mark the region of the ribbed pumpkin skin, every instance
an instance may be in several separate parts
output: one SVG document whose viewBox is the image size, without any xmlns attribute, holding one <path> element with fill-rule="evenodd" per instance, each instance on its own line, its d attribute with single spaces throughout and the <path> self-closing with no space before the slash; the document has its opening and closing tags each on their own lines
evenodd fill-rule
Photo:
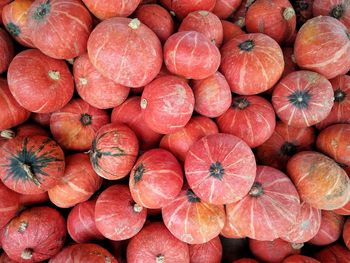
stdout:
<svg viewBox="0 0 350 263">
<path fill-rule="evenodd" d="M 12 40 L 6 31 L 1 28 L 0 29 L 0 46 L 1 50 L 0 57 L 0 74 L 6 71 L 7 71 L 8 67 L 14 56 L 14 48 Z"/>
<path fill-rule="evenodd" d="M 323 249 L 317 253 L 315 254 L 315 258 L 319 260 L 321 261 L 319 262 L 336 263 L 345 263 L 350 262 L 350 251 L 344 246 L 340 244 L 334 244 Z"/>
<path fill-rule="evenodd" d="M 0 228 L 3 228 L 16 214 L 19 208 L 20 202 L 19 198 L 19 194 L 13 191 L 8 188 L 2 183 L 0 181 Z"/>
<path fill-rule="evenodd" d="M 217 0 L 214 8 L 212 11 L 213 13 L 221 19 L 226 19 L 230 17 L 238 8 L 240 5 L 242 1 L 243 0 Z"/>
<path fill-rule="evenodd" d="M 256 240 L 267 241 L 271 241 L 287 233 L 291 226 L 295 224 L 300 210 L 300 201 L 297 191 L 289 178 L 282 172 L 274 168 L 266 166 L 258 166 L 255 182 L 248 195 L 238 202 L 226 205 L 227 221 L 235 231 L 237 236 L 246 236 Z"/>
<path fill-rule="evenodd" d="M 286 258 L 281 262 L 284 263 L 321 263 L 321 262 L 313 258 L 307 256 L 299 255 L 293 255 Z"/>
<path fill-rule="evenodd" d="M 223 251 L 222 250 L 222 245 L 219 237 L 217 237 L 203 244 L 191 245 L 189 245 L 190 258 L 190 262 L 193 263 L 220 263 L 221 261 Z"/>
</svg>

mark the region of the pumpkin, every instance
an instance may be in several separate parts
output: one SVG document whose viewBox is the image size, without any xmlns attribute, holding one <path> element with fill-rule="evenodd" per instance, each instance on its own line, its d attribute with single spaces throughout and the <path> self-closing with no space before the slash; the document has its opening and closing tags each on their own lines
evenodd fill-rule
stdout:
<svg viewBox="0 0 350 263">
<path fill-rule="evenodd" d="M 0 51 L 1 49 L 0 56 L 0 74 L 6 71 L 7 71 L 8 68 L 10 63 L 14 56 L 14 47 L 11 39 L 7 32 L 1 28 L 0 29 Z"/>
<path fill-rule="evenodd" d="M 285 67 L 283 72 L 282 77 L 284 77 L 291 73 L 295 71 L 297 71 L 297 66 L 294 55 L 294 49 L 290 47 L 283 47 L 282 49 L 285 63 Z"/>
<path fill-rule="evenodd" d="M 343 216 L 337 214 L 331 211 L 322 210 L 322 214 L 321 225 L 319 230 L 317 234 L 310 240 L 309 239 L 308 243 L 319 246 L 328 245 L 338 240 L 342 233 L 345 220 Z"/>
<path fill-rule="evenodd" d="M 242 95 L 254 95 L 266 91 L 276 84 L 283 72 L 284 66 L 283 54 L 281 49 L 277 42 L 268 36 L 260 33 L 254 33 L 252 34 L 245 34 L 237 36 L 223 46 L 221 50 L 221 71 L 229 83 L 232 92 Z"/>
<path fill-rule="evenodd" d="M 75 244 L 65 248 L 48 262 L 51 263 L 68 263 L 83 262 L 106 263 L 118 263 L 114 256 L 104 248 L 100 246 L 95 244 L 91 244 L 87 243 L 88 244 Z"/>
<path fill-rule="evenodd" d="M 192 263 L 220 263 L 221 261 L 223 251 L 222 250 L 222 245 L 219 237 L 217 237 L 203 244 L 199 244 L 189 245 L 190 261 Z"/>
<path fill-rule="evenodd" d="M 300 212 L 300 202 L 297 190 L 287 175 L 274 168 L 266 166 L 258 166 L 255 181 L 248 194 L 240 201 L 226 205 L 226 212 L 228 222 L 238 236 L 246 236 L 250 238 L 262 241 L 271 241 L 285 235 L 295 223 Z"/>
<path fill-rule="evenodd" d="M 307 21 L 298 32 L 295 42 L 294 49 L 295 58 L 298 65 L 302 68 L 317 72 L 323 75 L 328 79 L 331 79 L 339 75 L 345 74 L 350 68 L 350 50 L 349 39 L 346 27 L 335 18 L 327 16 L 318 16 Z"/>
<path fill-rule="evenodd" d="M 344 242 L 348 249 L 350 248 L 350 219 L 347 219 L 345 222 L 343 229 L 342 235 Z"/>
<path fill-rule="evenodd" d="M 206 117 L 214 118 L 219 116 L 223 114 L 230 106 L 232 101 L 231 96 L 231 92 L 230 87 L 227 82 L 224 76 L 220 72 L 216 72 L 215 74 L 205 79 L 201 80 L 194 80 L 192 84 L 193 91 L 195 99 L 195 111 Z"/>
<path fill-rule="evenodd" d="M 313 4 L 314 0 L 294 0 L 296 1 L 291 1 L 292 4 L 296 13 L 297 23 L 297 28 L 300 28 L 305 22 L 313 17 Z"/>
<path fill-rule="evenodd" d="M 321 225 L 321 210 L 311 207 L 307 202 L 302 202 L 300 212 L 297 218 L 296 223 L 291 227 L 287 233 L 281 236 L 282 239 L 288 242 L 295 243 L 304 243 L 316 236 L 320 229 Z"/>
<path fill-rule="evenodd" d="M 195 31 L 201 33 L 207 37 L 214 44 L 218 47 L 220 47 L 223 41 L 223 28 L 220 19 L 214 14 L 208 11 L 202 10 L 198 11 L 195 11 L 188 14 L 183 20 L 178 30 L 179 32 L 184 31 Z"/>
<path fill-rule="evenodd" d="M 136 18 L 132 20 L 128 18 L 118 17 L 106 20 L 97 25 L 90 35 L 87 48 L 90 61 L 101 74 L 119 84 L 130 87 L 140 87 L 146 85 L 156 77 L 160 70 L 162 63 L 162 50 L 160 41 L 154 32 Z"/>
<path fill-rule="evenodd" d="M 182 76 L 189 79 L 195 79 L 197 80 L 204 79 L 214 74 L 218 70 L 220 63 L 220 52 L 213 42 L 212 43 L 208 37 L 201 33 L 194 31 L 182 31 L 174 34 L 167 39 L 164 45 L 164 61 L 167 68 L 171 73 Z"/>
<path fill-rule="evenodd" d="M 228 213 L 226 212 L 225 224 L 223 229 L 221 230 L 220 235 L 226 238 L 235 239 L 241 239 L 245 238 L 245 236 L 240 234 L 236 232 L 236 230 L 233 225 L 230 224 L 228 216 Z"/>
<path fill-rule="evenodd" d="M 1 110 L 0 119 L 0 131 L 8 129 L 18 125 L 26 121 L 30 117 L 30 112 L 25 109 L 19 105 L 12 95 L 7 84 L 6 80 L 0 77 L 0 112 Z"/>
<path fill-rule="evenodd" d="M 68 103 L 72 97 L 74 88 L 73 78 L 66 63 L 63 61 L 54 59 L 47 56 L 35 49 L 28 49 L 17 54 L 10 64 L 7 77 L 8 77 L 8 85 L 13 96 L 20 105 L 30 111 L 41 113 L 48 113 L 56 111 L 60 109 Z M 40 94 L 40 96 L 34 96 L 34 94 Z M 33 66 L 33 61 L 35 61 L 35 66 Z"/>
<path fill-rule="evenodd" d="M 272 241 L 262 241 L 251 239 L 249 239 L 249 247 L 253 255 L 258 259 L 264 262 L 275 263 L 279 263 L 283 261 L 287 256 L 294 254 L 299 254 L 301 248 L 304 244 L 297 244 L 286 242 L 281 239 L 277 239 Z"/>
<path fill-rule="evenodd" d="M 35 0 L 28 11 L 28 17 L 27 21 L 30 32 L 30 37 L 35 47 L 48 56 L 58 59 L 71 59 L 83 54 L 86 52 L 87 41 L 92 29 L 92 18 L 90 14 L 83 4 L 78 0 L 71 0 L 67 2 L 60 0 Z"/>
<path fill-rule="evenodd" d="M 179 160 L 184 161 L 187 153 L 192 145 L 197 141 L 203 137 L 209 135 L 218 133 L 218 128 L 214 121 L 206 117 L 202 116 L 193 116 L 190 120 L 182 129 L 176 132 L 169 134 L 163 136 L 160 142 L 160 147 L 164 149 L 168 150 L 174 154 Z"/>
<path fill-rule="evenodd" d="M 73 99 L 65 106 L 60 110 L 53 113 L 50 119 L 50 129 L 53 136 L 62 148 L 69 150 L 84 151 L 90 149 L 96 132 L 104 125 L 109 123 L 109 114 L 105 111 L 91 106 L 81 99 Z"/>
<path fill-rule="evenodd" d="M 90 152 L 90 159 L 95 172 L 102 177 L 109 180 L 116 180 L 125 177 L 131 170 L 136 160 L 138 153 L 139 147 L 137 138 L 134 132 L 130 128 L 123 124 L 119 123 L 113 123 L 102 126 L 95 135 Z"/>
<path fill-rule="evenodd" d="M 156 209 L 161 208 L 166 205 L 180 193 L 183 183 L 183 178 L 182 167 L 173 154 L 163 149 L 152 149 L 141 155 L 135 164 L 130 174 L 129 186 L 132 197 L 135 202 L 147 208 Z"/>
<path fill-rule="evenodd" d="M 17 137 L 6 142 L 0 149 L 0 173 L 1 179 L 6 186 L 19 193 L 26 194 L 38 194 L 47 191 L 56 185 L 64 175 L 65 164 L 64 153 L 57 143 L 48 137 L 44 136 L 27 136 L 22 137 Z"/>
<path fill-rule="evenodd" d="M 2 253 L 0 257 L 0 262 L 5 263 L 16 263 L 16 261 L 11 260 L 6 253 Z"/>
<path fill-rule="evenodd" d="M 330 112 L 333 106 L 333 91 L 331 83 L 323 76 L 315 72 L 310 71 L 300 70 L 301 71 L 296 71 L 289 74 L 282 79 L 275 88 L 272 95 L 272 102 L 276 113 L 281 120 L 291 126 L 299 128 L 311 126 L 320 122 L 326 118 Z"/>
<path fill-rule="evenodd" d="M 221 19 L 226 19 L 230 17 L 238 8 L 240 5 L 242 1 L 243 0 L 217 0 L 214 9 L 211 11 Z"/>
<path fill-rule="evenodd" d="M 89 199 L 100 187 L 102 183 L 102 178 L 96 174 L 91 165 L 88 155 L 80 153 L 66 157 L 66 165 L 65 172 L 64 176 L 59 183 L 48 191 L 49 197 L 52 203 L 59 207 L 63 208 L 67 208 L 72 207 L 77 204 L 85 201 Z"/>
<path fill-rule="evenodd" d="M 190 187 L 197 196 L 204 201 L 213 204 L 226 204 L 238 201 L 247 195 L 254 182 L 256 174 L 256 164 L 254 154 L 246 143 L 237 137 L 229 134 L 220 133 L 203 137 L 192 145 L 186 156 L 184 168 L 187 181 Z"/>
<path fill-rule="evenodd" d="M 153 31 L 158 37 L 163 44 L 174 32 L 174 23 L 173 19 L 166 9 L 159 5 L 153 4 L 146 5 L 142 5 L 137 9 L 135 13 L 135 17 L 139 19 L 139 20 Z"/>
<path fill-rule="evenodd" d="M 239 259 L 232 262 L 233 263 L 260 263 L 254 259 L 244 258 L 240 259 Z"/>
<path fill-rule="evenodd" d="M 113 109 L 111 117 L 111 122 L 118 122 L 126 124 L 134 131 L 139 141 L 141 150 L 145 150 L 150 149 L 157 146 L 162 135 L 154 131 L 148 126 L 144 119 L 142 114 L 141 103 L 141 98 L 138 96 L 134 96 L 128 98 L 125 102 L 118 106 Z"/>
<path fill-rule="evenodd" d="M 99 1 L 97 2 L 93 0 L 82 0 L 92 14 L 101 20 L 103 20 L 114 17 L 127 17 L 131 15 L 135 10 L 138 6 L 140 4 L 141 0 L 115 0 Z"/>
<path fill-rule="evenodd" d="M 49 207 L 43 206 L 26 209 L 10 221 L 1 237 L 2 247 L 8 256 L 13 260 L 21 262 L 38 262 L 46 260 L 58 253 L 62 248 L 64 244 L 66 235 L 66 225 L 63 216 L 56 210 Z"/>
<path fill-rule="evenodd" d="M 19 197 L 19 201 L 22 206 L 29 206 L 44 203 L 50 200 L 47 192 L 43 192 L 45 193 L 33 194 L 20 194 Z"/>
<path fill-rule="evenodd" d="M 169 75 L 167 76 L 163 76 L 156 79 L 146 86 L 142 94 L 140 105 L 141 107 L 144 120 L 149 127 L 155 132 L 165 134 L 172 133 L 178 131 L 186 125 L 191 118 L 194 108 L 194 95 L 189 85 L 181 78 Z"/>
<path fill-rule="evenodd" d="M 317 260 L 307 256 L 301 255 L 291 255 L 283 260 L 282 263 L 321 263 L 321 262 Z"/>
<path fill-rule="evenodd" d="M 162 208 L 162 215 L 164 223 L 170 232 L 178 239 L 189 244 L 202 244 L 207 242 L 219 235 L 220 232 L 224 226 L 225 220 L 225 213 L 223 205 L 215 205 L 204 202 L 189 188 L 185 187 L 175 199 L 166 206 Z"/>
<path fill-rule="evenodd" d="M 343 215 L 350 215 L 350 201 L 342 207 L 338 209 L 333 210 L 336 214 Z M 348 174 L 349 176 L 349 173 Z"/>
<path fill-rule="evenodd" d="M 233 98 L 232 106 L 223 114 L 217 118 L 217 122 L 220 132 L 232 134 L 240 138 L 248 144 L 252 149 L 262 144 L 271 137 L 274 131 L 276 123 L 274 110 L 271 104 L 263 98 L 258 96 L 239 96 Z M 255 132 L 259 130 L 259 134 Z"/>
<path fill-rule="evenodd" d="M 80 243 L 87 243 L 96 240 L 101 240 L 105 238 L 99 231 L 96 226 L 95 219 L 95 208 L 96 200 L 90 200 L 77 204 L 69 213 L 67 219 L 67 229 L 70 236 L 75 242 Z"/>
<path fill-rule="evenodd" d="M 264 165 L 271 166 L 284 171 L 288 161 L 292 156 L 298 152 L 305 150 L 310 150 L 315 141 L 315 132 L 313 127 L 296 128 L 291 126 L 289 126 L 285 123 L 278 121 L 274 131 L 270 138 L 256 149 L 256 156 L 259 161 Z"/>
<path fill-rule="evenodd" d="M 288 0 L 277 0 L 273 1 L 265 0 L 256 0 L 249 8 L 246 14 L 245 21 L 246 27 L 248 32 L 253 33 L 263 33 L 271 37 L 275 40 L 280 44 L 285 42 L 294 32 L 296 28 L 296 17 L 295 12 L 292 6 Z"/>
<path fill-rule="evenodd" d="M 221 21 L 223 28 L 223 44 L 225 44 L 231 40 L 232 39 L 239 35 L 245 34 L 245 33 L 239 26 L 235 24 L 225 20 L 221 20 Z"/>
<path fill-rule="evenodd" d="M 50 123 L 51 113 L 32 113 L 31 118 L 33 121 L 41 125 L 41 126 L 48 127 L 50 126 Z"/>
<path fill-rule="evenodd" d="M 345 171 L 339 167 L 337 163 L 323 154 L 311 151 L 302 151 L 293 156 L 288 162 L 287 167 L 287 171 L 290 177 L 293 181 L 297 189 L 302 200 L 308 203 L 312 206 L 319 209 L 332 210 L 343 207 L 349 200 L 350 196 L 350 181 Z"/>
<path fill-rule="evenodd" d="M 130 89 L 130 88 L 120 85 L 105 77 L 99 73 L 91 63 L 89 59 L 87 54 L 84 54 L 74 60 L 73 68 L 74 76 L 76 87 L 78 93 L 81 98 L 92 106 L 101 109 L 106 109 L 115 107 L 123 103 L 127 99 Z"/>
<path fill-rule="evenodd" d="M 19 194 L 13 191 L 8 188 L 2 183 L 0 181 L 0 228 L 3 228 L 16 214 L 19 209 L 20 202 L 19 199 Z"/>
<path fill-rule="evenodd" d="M 242 0 L 241 4 L 237 10 L 233 15 L 232 21 L 241 28 L 245 27 L 245 19 L 247 11 L 252 3 L 254 3 L 255 0 Z"/>
<path fill-rule="evenodd" d="M 4 25 L 7 30 L 16 41 L 25 46 L 30 47 L 35 47 L 30 38 L 30 31 L 27 23 L 28 11 L 30 7 L 34 0 L 15 0 L 10 3 L 3 8 L 2 16 Z"/>
<path fill-rule="evenodd" d="M 345 263 L 350 262 L 350 251 L 344 246 L 340 244 L 334 244 L 323 249 L 315 254 L 315 258 L 319 260 L 321 261 L 319 262 L 336 263 Z"/>
<path fill-rule="evenodd" d="M 136 235 L 142 228 L 146 220 L 147 212 L 145 208 L 134 202 L 127 186 L 123 185 L 114 185 L 109 187 L 100 194 L 96 202 L 95 211 L 95 220 L 97 229 L 101 232 L 102 235 L 111 240 L 126 240 Z"/>
<path fill-rule="evenodd" d="M 163 262 L 172 263 L 190 263 L 190 258 L 188 245 L 179 240 L 172 235 L 166 228 L 163 223 L 158 222 L 154 222 L 147 225 L 134 237 L 130 241 L 127 247 L 127 263 L 134 263 L 141 261 L 147 263 L 155 262 L 159 263 Z"/>
<path fill-rule="evenodd" d="M 0 25 L 4 24 L 3 23 L 2 18 L 2 11 L 4 6 L 11 2 L 11 0 L 2 0 L 0 3 Z"/>
</svg>

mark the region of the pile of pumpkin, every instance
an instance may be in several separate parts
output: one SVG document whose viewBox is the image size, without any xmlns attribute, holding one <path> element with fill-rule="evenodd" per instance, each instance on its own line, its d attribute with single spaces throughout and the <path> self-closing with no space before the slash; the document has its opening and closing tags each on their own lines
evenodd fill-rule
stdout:
<svg viewBox="0 0 350 263">
<path fill-rule="evenodd" d="M 350 6 L 348 0 L 255 0 L 168 0 L 152 1 L 130 0 L 0 0 L 3 24 L 0 29 L 0 189 L 0 242 L 3 250 L 0 262 L 101 262 L 158 263 L 281 262 L 287 263 L 350 262 L 350 204 L 350 76 L 346 75 L 350 68 Z M 230 253 L 238 247 L 226 240 L 239 240 L 247 245 L 238 253 Z"/>
</svg>

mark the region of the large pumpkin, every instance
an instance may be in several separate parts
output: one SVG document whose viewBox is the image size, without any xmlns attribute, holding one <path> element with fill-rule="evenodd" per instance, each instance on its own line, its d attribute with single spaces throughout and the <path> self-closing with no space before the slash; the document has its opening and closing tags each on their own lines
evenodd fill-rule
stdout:
<svg viewBox="0 0 350 263">
<path fill-rule="evenodd" d="M 350 41 L 346 27 L 336 19 L 328 16 L 318 16 L 307 21 L 298 32 L 295 42 L 294 51 L 296 62 L 302 68 L 317 72 L 323 75 L 328 79 L 344 74 L 350 70 Z"/>
<path fill-rule="evenodd" d="M 187 181 L 190 187 L 197 196 L 204 201 L 213 204 L 226 204 L 238 201 L 247 195 L 254 182 L 256 171 L 256 164 L 254 155 L 249 146 L 237 137 L 229 134 L 220 133 L 204 137 L 193 144 L 186 156 L 184 169 Z"/>
<path fill-rule="evenodd" d="M 62 150 L 55 141 L 45 136 L 30 136 L 28 137 L 17 137 L 6 142 L 0 149 L 0 173 L 1 179 L 6 186 L 17 192 L 25 194 L 36 194 L 44 192 L 52 188 L 60 181 L 64 174 L 65 165 L 64 154 Z"/>
<path fill-rule="evenodd" d="M 221 242 L 219 237 L 217 237 L 203 244 L 199 244 L 189 245 L 190 258 L 190 262 L 193 263 L 219 263 L 221 262 L 223 250 Z"/>
<path fill-rule="evenodd" d="M 180 193 L 183 183 L 183 174 L 181 165 L 173 154 L 163 149 L 152 149 L 141 155 L 135 164 L 130 174 L 129 186 L 133 200 L 144 207 L 154 209 L 162 208 L 175 198 Z"/>
<path fill-rule="evenodd" d="M 266 166 L 258 166 L 256 178 L 254 183 L 247 196 L 238 202 L 226 205 L 227 220 L 233 230 L 235 230 L 237 236 L 247 236 L 253 239 L 264 241 L 271 241 L 287 233 L 290 228 L 295 224 L 300 211 L 300 201 L 297 191 L 289 178 L 282 172 L 274 168 Z"/>
<path fill-rule="evenodd" d="M 114 123 L 105 125 L 99 129 L 93 141 L 90 153 L 90 159 L 96 173 L 100 176 L 109 180 L 116 180 L 125 177 L 131 170 L 138 154 L 139 146 L 137 138 L 134 132 L 130 128 L 123 124 L 119 123 Z"/>
<path fill-rule="evenodd" d="M 89 105 L 89 104 L 81 99 L 73 99 L 65 106 L 60 110 L 52 114 L 50 120 L 50 130 L 55 140 L 64 148 L 68 150 L 85 151 L 91 148 L 93 140 L 97 131 L 105 124 L 109 123 L 109 116 L 107 112 Z"/>
<path fill-rule="evenodd" d="M 130 88 L 120 85 L 105 77 L 99 73 L 91 63 L 89 59 L 87 54 L 83 54 L 74 61 L 73 68 L 74 76 L 76 87 L 78 93 L 81 98 L 92 106 L 101 109 L 113 108 L 121 104 L 125 101 L 129 94 Z"/>
<path fill-rule="evenodd" d="M 287 165 L 287 171 L 298 190 L 300 196 L 302 200 L 308 203 L 312 206 L 319 209 L 332 210 L 343 207 L 350 200 L 350 181 L 345 171 L 341 168 L 340 168 L 336 162 L 324 155 L 316 152 L 308 151 L 303 151 L 293 156 L 289 161 Z"/>
<path fill-rule="evenodd" d="M 185 77 L 189 79 L 204 79 L 214 74 L 218 70 L 220 63 L 220 53 L 217 47 L 204 34 L 194 31 L 182 31 L 174 34 L 168 38 L 164 45 L 164 61 L 167 68 L 171 73 Z"/>
<path fill-rule="evenodd" d="M 276 123 L 276 118 L 274 110 L 271 104 L 263 98 L 258 96 L 241 96 L 233 98 L 232 106 L 223 114 L 217 119 L 217 122 L 220 132 L 232 134 L 240 138 L 248 144 L 252 149 L 262 144 L 271 137 L 274 131 Z"/>
<path fill-rule="evenodd" d="M 0 29 L 0 74 L 6 71 L 7 71 L 8 68 L 10 63 L 14 56 L 14 47 L 11 39 L 7 32 L 1 28 Z"/>
<path fill-rule="evenodd" d="M 63 61 L 54 59 L 47 56 L 35 49 L 30 49 L 21 52 L 15 56 L 10 65 L 8 72 L 8 84 L 12 94 L 18 103 L 29 111 L 41 113 L 47 113 L 56 111 L 60 109 L 68 103 L 72 97 L 74 89 L 74 85 L 73 78 L 66 63 Z"/>
<path fill-rule="evenodd" d="M 238 8 L 240 5 L 242 1 L 243 0 L 217 0 L 214 9 L 211 11 L 221 19 L 226 19 L 230 17 Z"/>
<path fill-rule="evenodd" d="M 156 79 L 146 86 L 142 94 L 141 103 L 141 107 L 144 120 L 149 127 L 156 132 L 166 134 L 178 131 L 186 125 L 191 118 L 194 108 L 194 96 L 190 87 L 184 79 L 174 76 L 169 75 L 167 76 L 163 76 Z"/>
<path fill-rule="evenodd" d="M 348 249 L 350 248 L 350 219 L 347 219 L 345 222 L 343 229 L 342 235 L 344 242 Z"/>
<path fill-rule="evenodd" d="M 263 92 L 271 88 L 279 79 L 283 73 L 284 65 L 283 54 L 281 49 L 277 42 L 268 36 L 260 33 L 254 33 L 252 34 L 246 34 L 237 36 L 223 46 L 221 50 L 222 59 L 220 68 L 222 73 L 226 78 L 231 88 L 232 92 L 243 95 L 251 95 Z"/>
<path fill-rule="evenodd" d="M 35 0 L 28 12 L 28 17 L 27 21 L 30 32 L 30 37 L 35 47 L 42 51 L 45 54 L 53 58 L 60 59 L 70 59 L 86 53 L 87 41 L 92 29 L 92 19 L 90 14 L 83 4 L 78 0 L 63 1 L 61 0 Z"/>
<path fill-rule="evenodd" d="M 162 61 L 162 50 L 160 41 L 154 32 L 137 19 L 132 20 L 128 18 L 119 17 L 115 17 L 99 23 L 91 34 L 88 41 L 88 54 L 91 62 L 101 74 L 117 83 L 130 87 L 140 87 L 146 85 L 155 78 L 161 69 Z"/>
<path fill-rule="evenodd" d="M 217 0 L 200 0 L 193 2 L 194 1 L 182 0 L 160 0 L 161 4 L 164 6 L 180 19 L 182 19 L 192 12 L 202 10 L 211 11 L 215 7 L 216 1 Z"/>
<path fill-rule="evenodd" d="M 24 262 L 38 262 L 46 260 L 58 253 L 64 245 L 66 233 L 66 226 L 64 218 L 58 211 L 52 208 L 43 206 L 26 209 L 16 217 L 12 219 L 1 236 L 2 247 L 8 256 L 15 261 Z"/>
<path fill-rule="evenodd" d="M 0 228 L 2 228 L 15 216 L 18 211 L 20 203 L 19 198 L 19 194 L 13 191 L 8 188 L 2 183 L 0 181 Z"/>
<path fill-rule="evenodd" d="M 272 102 L 275 109 L 276 113 L 281 120 L 291 126 L 300 128 L 311 126 L 320 122 L 326 118 L 330 112 L 333 106 L 333 91 L 331 83 L 323 76 L 315 72 L 302 70 L 300 71 L 296 71 L 289 74 L 282 79 L 275 88 L 272 95 Z"/>
</svg>

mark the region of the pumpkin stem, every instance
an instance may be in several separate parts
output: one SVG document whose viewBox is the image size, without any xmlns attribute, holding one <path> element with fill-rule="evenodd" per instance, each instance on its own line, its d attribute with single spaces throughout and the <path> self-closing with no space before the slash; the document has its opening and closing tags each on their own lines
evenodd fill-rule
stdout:
<svg viewBox="0 0 350 263">
<path fill-rule="evenodd" d="M 67 62 L 72 65 L 74 64 L 74 58 L 69 58 L 71 59 L 66 59 Z"/>
<path fill-rule="evenodd" d="M 329 13 L 330 16 L 335 18 L 338 19 L 342 17 L 344 13 L 344 9 L 343 5 L 339 4 L 340 5 L 335 5 L 331 10 Z"/>
<path fill-rule="evenodd" d="M 247 51 L 248 52 L 252 50 L 253 50 L 253 49 L 255 45 L 254 41 L 252 40 L 247 40 L 245 41 L 241 43 L 240 43 L 238 47 L 243 51 Z"/>
<path fill-rule="evenodd" d="M 32 180 L 34 184 L 40 187 L 41 185 L 40 181 L 36 178 L 35 174 L 33 173 L 30 165 L 23 163 L 22 164 L 22 168 L 26 173 L 28 177 Z"/>
<path fill-rule="evenodd" d="M 295 12 L 293 8 L 291 7 L 286 8 L 283 12 L 283 18 L 287 21 L 288 21 L 295 16 Z"/>
<path fill-rule="evenodd" d="M 18 229 L 18 232 L 23 233 L 26 229 L 28 226 L 28 222 L 26 221 L 21 221 Z"/>
<path fill-rule="evenodd" d="M 11 139 L 15 137 L 15 133 L 11 130 L 4 130 L 0 132 L 0 137 L 7 139 Z"/>
<path fill-rule="evenodd" d="M 246 8 L 250 7 L 255 1 L 256 0 L 247 0 L 246 4 L 245 5 Z"/>
<path fill-rule="evenodd" d="M 209 12 L 205 10 L 202 10 L 197 12 L 202 16 L 208 16 L 209 14 Z"/>
<path fill-rule="evenodd" d="M 287 141 L 285 142 L 284 142 L 280 149 L 281 154 L 285 156 L 293 156 L 297 151 L 297 146 L 294 144 Z"/>
<path fill-rule="evenodd" d="M 140 105 L 140 106 L 142 109 L 146 109 L 148 103 L 146 99 L 142 99 Z"/>
<path fill-rule="evenodd" d="M 245 18 L 243 17 L 239 17 L 237 21 L 234 23 L 241 28 L 243 28 L 245 25 Z"/>
<path fill-rule="evenodd" d="M 105 259 L 105 263 L 111 263 L 111 260 L 109 256 L 106 256 Z"/>
<path fill-rule="evenodd" d="M 301 249 L 304 245 L 304 243 L 291 243 L 292 248 L 297 250 Z"/>
<path fill-rule="evenodd" d="M 305 1 L 297 1 L 298 7 L 300 10 L 307 10 L 309 6 L 309 4 Z"/>
<path fill-rule="evenodd" d="M 334 101 L 336 102 L 340 102 L 344 101 L 347 95 L 345 92 L 340 89 L 337 89 L 334 93 Z"/>
<path fill-rule="evenodd" d="M 176 13 L 173 11 L 168 12 L 174 17 L 176 17 Z"/>
<path fill-rule="evenodd" d="M 81 85 L 87 85 L 88 84 L 88 80 L 85 78 L 81 77 L 80 79 L 79 77 L 79 81 Z"/>
<path fill-rule="evenodd" d="M 133 205 L 133 208 L 134 212 L 139 213 L 143 210 L 143 207 L 140 205 L 136 203 Z"/>
<path fill-rule="evenodd" d="M 130 23 L 128 25 L 129 27 L 135 30 L 139 28 L 141 24 L 142 23 L 138 20 L 140 19 L 134 18 L 136 19 L 132 19 Z"/>
<path fill-rule="evenodd" d="M 209 167 L 209 172 L 210 176 L 211 176 L 219 180 L 223 180 L 222 179 L 224 175 L 224 168 L 223 168 L 221 163 L 217 161 L 217 162 L 211 164 L 210 169 Z"/>
<path fill-rule="evenodd" d="M 54 80 L 59 80 L 60 78 L 60 73 L 59 71 L 51 70 L 48 72 L 49 77 Z"/>
<path fill-rule="evenodd" d="M 165 262 L 165 258 L 164 255 L 158 254 L 160 255 L 157 255 L 156 259 L 156 263 L 164 263 Z"/>
<path fill-rule="evenodd" d="M 22 251 L 21 256 L 22 259 L 27 260 L 31 259 L 33 255 L 33 250 L 29 248 L 26 248 L 26 249 Z"/>
<path fill-rule="evenodd" d="M 250 105 L 250 102 L 246 99 L 248 98 L 242 97 L 234 99 L 232 106 L 235 108 L 237 108 L 241 110 L 245 109 L 246 108 Z"/>
<path fill-rule="evenodd" d="M 254 183 L 249 193 L 252 197 L 258 197 L 262 195 L 264 193 L 261 183 L 257 182 L 254 182 Z"/>
<path fill-rule="evenodd" d="M 10 34 L 14 37 L 15 37 L 19 36 L 21 32 L 20 28 L 16 25 L 13 23 L 11 22 L 7 24 L 6 27 Z"/>
<path fill-rule="evenodd" d="M 192 203 L 196 203 L 201 201 L 199 197 L 196 196 L 194 192 L 190 189 L 188 189 L 186 194 L 189 202 Z"/>
<path fill-rule="evenodd" d="M 288 96 L 289 102 L 299 109 L 303 109 L 308 107 L 311 96 L 309 92 L 308 91 L 304 91 L 298 90 Z"/>
<path fill-rule="evenodd" d="M 134 171 L 134 178 L 135 184 L 139 182 L 142 178 L 143 175 L 145 171 L 145 168 L 143 164 L 141 162 L 141 165 L 140 163 Z"/>
<path fill-rule="evenodd" d="M 50 11 L 51 7 L 50 0 L 48 0 L 44 3 L 40 4 L 40 5 L 35 11 L 33 15 L 33 18 L 36 20 L 41 20 L 45 18 Z"/>
<path fill-rule="evenodd" d="M 88 114 L 84 113 L 85 114 L 81 114 L 80 122 L 81 122 L 83 126 L 86 126 L 91 125 L 92 121 L 92 116 Z"/>
</svg>

